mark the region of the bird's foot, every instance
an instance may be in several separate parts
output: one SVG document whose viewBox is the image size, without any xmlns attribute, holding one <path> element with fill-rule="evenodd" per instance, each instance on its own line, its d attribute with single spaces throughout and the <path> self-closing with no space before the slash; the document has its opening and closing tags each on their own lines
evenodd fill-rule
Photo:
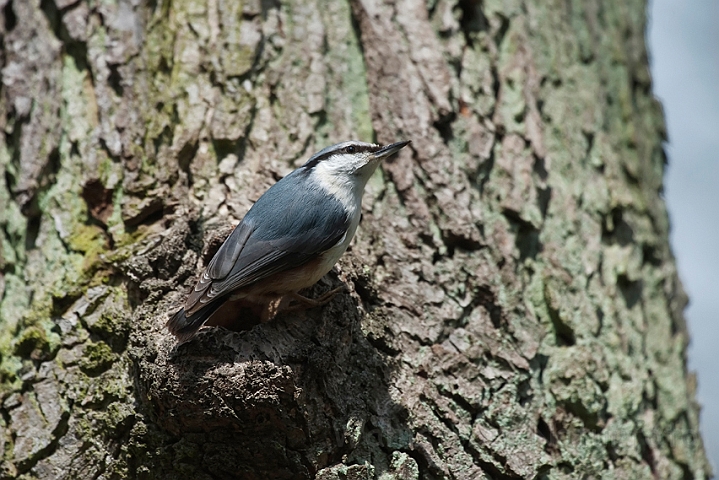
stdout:
<svg viewBox="0 0 719 480">
<path fill-rule="evenodd" d="M 337 294 L 345 290 L 345 286 L 343 285 L 332 290 L 322 295 L 316 299 L 307 298 L 297 293 L 290 293 L 288 296 L 303 305 L 296 305 L 289 307 L 289 309 L 310 308 L 321 306 L 327 304 Z"/>
</svg>

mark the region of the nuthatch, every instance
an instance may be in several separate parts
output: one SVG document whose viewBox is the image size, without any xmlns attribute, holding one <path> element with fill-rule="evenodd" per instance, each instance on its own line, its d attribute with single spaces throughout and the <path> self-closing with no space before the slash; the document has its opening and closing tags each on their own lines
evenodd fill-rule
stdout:
<svg viewBox="0 0 719 480">
<path fill-rule="evenodd" d="M 303 165 L 276 183 L 261 196 L 215 254 L 186 300 L 185 305 L 167 323 L 168 330 L 183 342 L 193 337 L 201 326 L 227 301 L 239 301 L 250 305 L 263 306 L 262 320 L 269 320 L 271 304 L 276 303 L 275 314 L 283 298 L 288 296 L 309 305 L 320 305 L 336 293 L 336 289 L 314 301 L 301 296 L 296 292 L 312 285 L 329 272 L 350 244 L 361 217 L 361 201 L 366 184 L 380 162 L 411 142 L 405 141 L 384 146 L 356 141 L 349 141 L 328 147 L 315 154 Z"/>
</svg>

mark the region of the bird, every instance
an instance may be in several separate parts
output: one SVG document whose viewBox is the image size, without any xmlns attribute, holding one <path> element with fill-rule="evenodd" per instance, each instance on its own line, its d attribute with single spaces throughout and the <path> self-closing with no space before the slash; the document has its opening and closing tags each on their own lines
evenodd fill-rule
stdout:
<svg viewBox="0 0 719 480">
<path fill-rule="evenodd" d="M 260 309 L 261 321 L 267 321 L 274 317 L 287 301 L 295 300 L 308 306 L 323 305 L 344 287 L 337 288 L 315 300 L 304 297 L 297 292 L 313 285 L 329 272 L 347 249 L 361 219 L 361 202 L 366 184 L 382 160 L 398 152 L 412 141 L 401 141 L 383 146 L 359 141 L 346 141 L 325 148 L 314 154 L 301 166 L 274 184 L 259 198 L 217 251 L 186 298 L 184 306 L 172 315 L 165 325 L 181 344 L 193 338 L 201 327 L 225 304 L 231 302 Z"/>
</svg>

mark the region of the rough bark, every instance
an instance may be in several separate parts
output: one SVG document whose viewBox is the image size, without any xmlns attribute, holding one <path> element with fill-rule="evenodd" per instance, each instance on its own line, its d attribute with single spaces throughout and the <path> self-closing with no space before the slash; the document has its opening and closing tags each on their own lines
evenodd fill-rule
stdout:
<svg viewBox="0 0 719 480">
<path fill-rule="evenodd" d="M 686 371 L 685 299 L 668 242 L 668 221 L 662 194 L 664 128 L 661 107 L 652 94 L 644 40 L 645 2 L 417 0 L 266 0 L 148 1 L 2 0 L 1 44 L 0 231 L 0 405 L 2 478 L 383 479 L 643 478 L 702 479 L 710 475 L 699 433 L 693 376 Z M 410 138 L 414 143 L 374 177 L 365 196 L 364 219 L 350 252 L 313 293 L 344 282 L 350 291 L 322 307 L 236 332 L 212 327 L 179 347 L 162 326 L 214 249 L 262 191 L 323 145 L 352 138 L 388 142 Z"/>
</svg>

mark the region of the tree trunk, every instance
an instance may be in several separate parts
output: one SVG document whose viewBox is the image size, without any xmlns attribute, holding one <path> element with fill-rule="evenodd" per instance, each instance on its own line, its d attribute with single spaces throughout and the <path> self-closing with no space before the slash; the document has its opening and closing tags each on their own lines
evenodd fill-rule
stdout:
<svg viewBox="0 0 719 480">
<path fill-rule="evenodd" d="M 699 433 L 694 377 L 686 371 L 687 330 L 681 313 L 686 303 L 668 242 L 668 220 L 662 193 L 664 128 L 661 107 L 652 94 L 644 36 L 645 2 L 568 2 L 472 0 L 267 0 L 147 1 L 2 0 L 2 67 L 0 184 L 0 374 L 2 478 L 277 479 L 561 479 L 565 478 L 700 479 L 711 476 Z M 324 307 L 286 315 L 239 332 L 210 327 L 179 347 L 163 326 L 225 235 L 266 188 L 325 145 L 353 138 L 387 143 L 407 139 L 414 142 L 372 179 L 364 199 L 364 218 L 350 251 L 311 294 L 345 283 L 349 290 Z"/>
</svg>

